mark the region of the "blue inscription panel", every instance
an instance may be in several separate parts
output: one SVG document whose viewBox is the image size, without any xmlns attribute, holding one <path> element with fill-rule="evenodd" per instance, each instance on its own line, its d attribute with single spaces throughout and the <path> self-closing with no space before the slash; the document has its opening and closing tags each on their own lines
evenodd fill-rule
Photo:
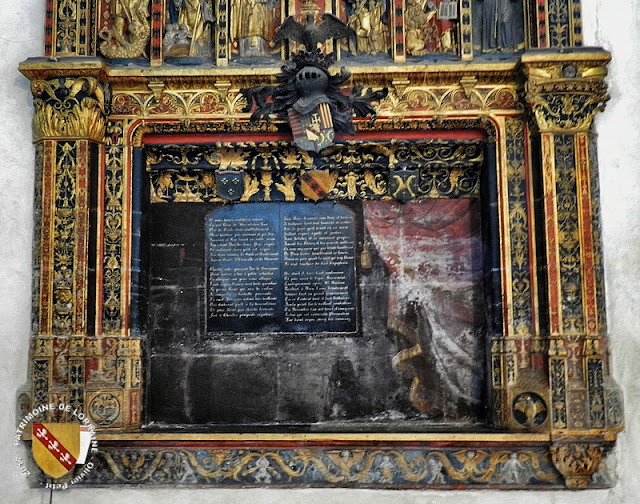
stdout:
<svg viewBox="0 0 640 504">
<path fill-rule="evenodd" d="M 208 214 L 205 223 L 207 271 L 207 332 L 211 335 L 224 332 L 245 333 L 265 332 L 274 333 L 355 333 L 357 328 L 356 289 L 356 229 L 354 212 L 343 205 L 328 202 L 319 204 L 299 203 L 255 203 L 244 205 L 226 205 Z"/>
</svg>

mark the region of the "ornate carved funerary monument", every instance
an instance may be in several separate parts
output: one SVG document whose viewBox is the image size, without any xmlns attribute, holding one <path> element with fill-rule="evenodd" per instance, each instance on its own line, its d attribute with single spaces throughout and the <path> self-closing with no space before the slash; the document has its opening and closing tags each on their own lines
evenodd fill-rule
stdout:
<svg viewBox="0 0 640 504">
<path fill-rule="evenodd" d="M 36 224 L 33 273 L 33 328 L 28 389 L 19 398 L 25 412 L 61 403 L 83 412 L 96 427 L 99 446 L 83 484 L 342 486 L 378 488 L 580 488 L 609 486 L 607 471 L 598 467 L 623 427 L 622 394 L 610 376 L 600 229 L 598 170 L 593 118 L 607 103 L 607 51 L 583 47 L 580 0 L 47 0 L 44 52 L 20 64 L 33 92 Z M 33 421 L 53 423 L 73 421 L 68 411 L 56 409 L 40 413 Z M 83 470 L 78 464 L 60 482 Z"/>
</svg>

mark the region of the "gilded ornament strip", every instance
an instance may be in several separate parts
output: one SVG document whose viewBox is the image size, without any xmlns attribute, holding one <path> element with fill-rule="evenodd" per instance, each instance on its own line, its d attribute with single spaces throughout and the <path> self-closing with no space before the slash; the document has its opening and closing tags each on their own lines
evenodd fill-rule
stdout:
<svg viewBox="0 0 640 504">
<path fill-rule="evenodd" d="M 564 482 L 553 466 L 547 448 L 521 449 L 499 448 L 467 449 L 445 448 L 430 449 L 406 448 L 388 449 L 339 447 L 315 448 L 272 448 L 226 449 L 194 448 L 172 449 L 123 449 L 108 447 L 102 449 L 95 460 L 96 467 L 83 482 L 91 484 L 123 483 L 128 484 L 164 483 L 169 484 L 233 486 L 264 485 L 290 486 L 297 485 L 350 486 L 374 488 L 396 487 L 447 488 L 484 485 L 506 488 L 512 487 L 559 488 Z"/>
<path fill-rule="evenodd" d="M 391 0 L 390 2 L 392 10 L 393 41 L 392 52 L 394 62 L 398 63 L 402 63 L 406 61 L 405 41 L 404 18 L 404 0 Z"/>
<path fill-rule="evenodd" d="M 591 428 L 605 428 L 605 395 L 604 390 L 603 363 L 601 359 L 587 359 L 586 368 L 587 366 L 587 379 L 589 402 L 589 424 Z"/>
<path fill-rule="evenodd" d="M 244 142 L 198 146 L 182 145 L 146 146 L 147 165 L 150 172 L 153 203 L 178 202 L 225 202 L 216 189 L 216 182 L 227 169 L 244 170 L 244 192 L 239 201 L 293 201 L 305 199 L 298 189 L 299 177 L 305 171 L 326 171 L 332 182 L 326 191 L 328 199 L 377 199 L 393 197 L 388 188 L 395 170 L 416 169 L 416 184 L 411 197 L 450 198 L 479 196 L 479 171 L 484 158 L 484 141 L 425 141 L 419 142 L 393 141 L 389 143 L 371 143 L 347 142 L 330 146 L 315 158 L 282 142 Z"/>
<path fill-rule="evenodd" d="M 50 360 L 47 358 L 35 358 L 33 361 L 33 397 L 32 399 L 33 409 L 35 409 L 42 405 L 49 404 L 49 384 L 51 383 L 50 368 Z M 46 417 L 42 416 L 40 418 L 44 419 Z"/>
<path fill-rule="evenodd" d="M 549 36 L 549 47 L 571 47 L 570 37 L 571 29 L 570 8 L 569 4 L 571 0 L 547 0 Z"/>
<path fill-rule="evenodd" d="M 104 186 L 102 194 L 102 214 L 103 222 L 101 228 L 104 234 L 102 238 L 101 283 L 98 287 L 101 294 L 101 304 L 98 308 L 99 317 L 98 321 L 99 333 L 110 335 L 120 334 L 124 327 L 123 298 L 123 290 L 125 286 L 123 278 L 124 204 L 124 149 L 122 145 L 113 145 L 109 143 L 105 146 L 104 180 Z"/>
<path fill-rule="evenodd" d="M 51 334 L 62 335 L 72 334 L 76 302 L 74 281 L 76 241 L 76 201 L 77 179 L 78 143 L 74 141 L 59 141 L 56 146 L 56 175 L 54 184 L 55 212 L 53 218 L 54 222 L 53 269 L 53 308 Z"/>
<path fill-rule="evenodd" d="M 562 327 L 562 317 L 560 268 L 558 225 L 556 203 L 556 174 L 554 154 L 554 138 L 552 134 L 545 133 L 541 135 L 542 151 L 545 217 L 547 273 L 548 280 L 550 335 L 559 335 Z"/>
<path fill-rule="evenodd" d="M 54 193 L 56 141 L 46 140 L 42 142 L 43 149 L 42 190 L 42 222 L 41 229 L 40 250 L 36 251 L 40 256 L 39 313 L 39 323 L 38 334 L 47 335 L 52 333 L 53 290 L 54 280 L 53 274 L 54 262 L 54 222 L 55 206 Z"/>
<path fill-rule="evenodd" d="M 244 111 L 246 100 L 239 90 L 239 86 L 251 86 L 251 84 L 266 84 L 257 80 L 252 82 L 238 83 L 227 81 L 229 85 L 221 85 L 206 89 L 195 89 L 183 90 L 167 87 L 155 95 L 151 91 L 137 90 L 115 90 L 112 99 L 111 118 L 162 118 L 217 119 L 229 122 L 248 121 L 250 114 Z M 431 116 L 436 112 L 460 112 L 465 114 L 479 111 L 495 113 L 499 111 L 511 114 L 515 111 L 524 112 L 524 107 L 518 98 L 516 85 L 478 85 L 466 91 L 458 84 L 445 86 L 428 86 L 408 83 L 407 87 L 401 89 L 391 88 L 389 94 L 376 106 L 379 119 L 390 117 L 404 118 L 409 114 L 413 116 Z M 368 81 L 354 75 L 354 84 L 369 85 Z M 366 120 L 355 123 L 356 129 L 366 126 Z M 259 126 L 253 126 L 253 132 L 260 132 Z M 381 86 L 378 80 L 376 87 Z"/>
<path fill-rule="evenodd" d="M 497 169 L 498 214 L 500 231 L 499 236 L 500 265 L 502 292 L 503 326 L 503 336 L 508 337 L 514 335 L 513 312 L 513 305 L 512 300 L 513 292 L 512 279 L 510 275 L 511 267 L 511 240 L 509 216 L 509 167 L 507 161 L 507 137 L 505 133 L 505 123 L 501 122 L 499 129 L 502 133 L 496 145 L 498 149 L 496 156 L 497 160 Z M 516 377 L 507 373 L 507 384 Z"/>
<path fill-rule="evenodd" d="M 46 0 L 45 5 L 45 16 L 44 39 L 44 56 L 49 57 L 53 56 L 54 46 L 54 37 L 55 15 L 55 4 L 54 0 Z"/>
<path fill-rule="evenodd" d="M 472 20 L 472 15 L 471 0 L 460 0 L 460 13 L 459 17 L 460 21 L 460 37 L 461 59 L 465 61 L 471 60 L 473 59 Z"/>
<path fill-rule="evenodd" d="M 547 0 L 536 0 L 537 8 L 537 15 L 538 37 L 538 43 L 536 47 L 541 48 L 549 48 L 549 24 L 548 17 Z"/>
<path fill-rule="evenodd" d="M 597 155 L 597 145 L 595 136 L 590 136 L 588 144 L 589 165 L 590 171 L 589 178 L 591 186 L 590 188 L 591 200 L 593 235 L 594 259 L 594 269 L 596 296 L 596 304 L 598 327 L 598 334 L 605 334 L 607 328 L 605 298 L 604 270 L 602 256 L 602 241 L 601 228 L 600 205 L 600 194 L 599 173 Z"/>
<path fill-rule="evenodd" d="M 580 241 L 580 232 L 578 220 L 578 201 L 576 173 L 576 155 L 573 135 L 556 135 L 554 139 L 554 148 L 556 171 L 556 184 L 557 218 L 559 234 L 558 249 L 560 257 L 559 270 L 561 281 L 561 299 L 563 326 L 563 334 L 584 332 L 584 315 L 582 303 L 582 282 L 581 263 L 582 251 Z"/>
<path fill-rule="evenodd" d="M 85 363 L 84 358 L 71 358 L 69 361 L 69 404 L 71 407 L 80 411 L 84 411 L 85 379 Z"/>
<path fill-rule="evenodd" d="M 594 239 L 592 228 L 593 217 L 591 208 L 590 179 L 588 144 L 589 139 L 587 133 L 578 133 L 575 138 L 576 146 L 577 187 L 579 192 L 578 206 L 579 214 L 578 218 L 580 231 L 580 244 L 583 282 L 582 289 L 583 308 L 585 324 L 586 335 L 596 335 L 598 331 L 597 308 L 597 298 L 595 272 L 595 262 Z"/>
<path fill-rule="evenodd" d="M 89 243 L 89 172 L 90 161 L 89 142 L 85 140 L 78 140 L 77 145 L 76 176 L 75 207 L 75 232 L 73 266 L 74 276 L 73 291 L 75 295 L 73 330 L 73 334 L 86 334 L 88 269 L 87 258 Z"/>
<path fill-rule="evenodd" d="M 91 23 L 90 8 L 88 4 L 88 0 L 59 0 L 53 5 L 56 5 L 56 15 L 54 19 L 55 41 L 55 50 L 53 56 L 86 56 L 90 55 L 90 39 L 88 30 L 90 29 Z"/>
<path fill-rule="evenodd" d="M 528 162 L 526 136 L 526 124 L 524 118 L 505 118 L 507 179 L 509 205 L 508 214 L 511 258 L 510 265 L 512 293 L 512 305 L 510 324 L 513 328 L 513 334 L 529 337 L 536 332 L 535 315 L 533 309 L 533 302 L 536 296 L 535 282 L 531 275 L 533 255 L 531 249 L 531 210 L 530 193 L 528 173 L 530 169 Z M 519 358 L 519 367 L 526 366 L 525 345 L 522 340 Z"/>
<path fill-rule="evenodd" d="M 40 294 L 41 270 L 42 260 L 41 256 L 42 244 L 43 202 L 43 180 L 44 158 L 44 146 L 41 142 L 35 144 L 34 189 L 34 226 L 32 246 L 32 266 L 33 270 L 32 277 L 32 334 L 39 334 Z"/>
<path fill-rule="evenodd" d="M 571 7 L 572 11 L 571 16 L 571 25 L 572 47 L 578 47 L 583 45 L 582 18 L 581 0 L 571 0 Z"/>
<path fill-rule="evenodd" d="M 550 358 L 549 365 L 551 392 L 551 417 L 553 429 L 564 429 L 568 428 L 567 413 L 566 364 L 564 358 Z"/>
<path fill-rule="evenodd" d="M 216 10 L 217 26 L 215 32 L 214 48 L 216 57 L 216 66 L 228 66 L 230 49 L 229 32 L 229 5 L 228 0 L 218 0 L 216 3 Z"/>
<path fill-rule="evenodd" d="M 161 66 L 163 62 L 162 46 L 165 17 L 165 4 L 164 0 L 151 0 L 151 20 L 150 59 L 150 64 L 152 67 L 157 66 Z"/>
</svg>

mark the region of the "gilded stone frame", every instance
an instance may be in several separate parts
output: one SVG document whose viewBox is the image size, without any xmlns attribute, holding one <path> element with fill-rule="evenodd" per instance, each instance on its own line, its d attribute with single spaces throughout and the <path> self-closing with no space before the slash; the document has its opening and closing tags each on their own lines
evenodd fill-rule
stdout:
<svg viewBox="0 0 640 504">
<path fill-rule="evenodd" d="M 31 58 L 19 69 L 32 82 L 36 160 L 36 230 L 34 246 L 34 330 L 30 362 L 31 382 L 28 397 L 31 409 L 50 402 L 63 402 L 84 410 L 100 428 L 99 469 L 91 474 L 88 483 L 154 484 L 407 487 L 576 488 L 607 485 L 606 474 L 591 478 L 623 427 L 622 394 L 610 377 L 601 255 L 597 162 L 592 119 L 607 101 L 605 78 L 608 52 L 572 47 L 581 45 L 579 1 L 541 0 L 528 2 L 529 50 L 506 61 L 410 65 L 396 61 L 385 66 L 350 66 L 353 84 L 389 89 L 389 94 L 377 105 L 377 122 L 357 122 L 357 134 L 371 131 L 392 137 L 394 130 L 435 131 L 481 129 L 495 146 L 499 220 L 502 333 L 492 338 L 490 360 L 492 429 L 483 432 L 287 434 L 154 433 L 143 430 L 143 340 L 129 329 L 132 276 L 137 272 L 130 248 L 136 215 L 131 198 L 133 150 L 144 145 L 146 135 L 259 134 L 275 131 L 275 125 L 249 123 L 240 89 L 273 82 L 277 67 L 236 68 L 217 58 L 218 67 L 172 67 L 163 65 L 158 35 L 152 36 L 148 64 L 116 65 L 96 55 L 96 5 L 78 2 L 74 20 L 67 19 L 75 0 L 49 1 L 44 58 Z M 540 395 L 549 411 L 548 419 L 538 425 L 514 417 L 513 400 L 525 393 Z M 150 33 L 161 28 L 162 0 L 151 1 Z M 470 3 L 461 0 L 461 16 L 470 11 Z"/>
</svg>

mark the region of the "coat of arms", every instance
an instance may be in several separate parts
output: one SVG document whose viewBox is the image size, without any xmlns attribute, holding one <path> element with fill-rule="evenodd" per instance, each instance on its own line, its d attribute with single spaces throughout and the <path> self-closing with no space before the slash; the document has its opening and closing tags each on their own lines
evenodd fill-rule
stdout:
<svg viewBox="0 0 640 504">
<path fill-rule="evenodd" d="M 308 52 L 301 51 L 291 57 L 281 69 L 281 73 L 276 76 L 279 83 L 275 86 L 260 86 L 242 90 L 247 100 L 247 111 L 253 110 L 251 121 L 257 121 L 261 119 L 272 120 L 274 116 L 289 120 L 292 129 L 295 145 L 304 150 L 318 152 L 332 143 L 336 134 L 343 133 L 354 135 L 353 116 L 361 117 L 370 116 L 375 117 L 375 110 L 370 102 L 384 98 L 387 94 L 387 88 L 375 91 L 358 86 L 345 93 L 339 87 L 350 78 L 350 73 L 343 67 L 337 74 L 331 74 L 329 68 L 333 61 L 332 55 L 323 55 L 318 48 Z"/>
<path fill-rule="evenodd" d="M 35 461 L 45 474 L 53 478 L 60 478 L 72 470 L 81 455 L 80 444 L 80 423 L 34 423 L 32 429 L 32 452 Z"/>
<path fill-rule="evenodd" d="M 223 198 L 231 201 L 239 199 L 244 192 L 244 175 L 243 171 L 237 170 L 216 170 L 216 183 L 219 196 Z"/>
<path fill-rule="evenodd" d="M 334 187 L 337 181 L 337 173 L 332 173 L 328 170 L 309 170 L 301 173 L 300 178 L 300 190 L 305 197 L 315 202 L 325 198 L 331 191 Z"/>
</svg>

